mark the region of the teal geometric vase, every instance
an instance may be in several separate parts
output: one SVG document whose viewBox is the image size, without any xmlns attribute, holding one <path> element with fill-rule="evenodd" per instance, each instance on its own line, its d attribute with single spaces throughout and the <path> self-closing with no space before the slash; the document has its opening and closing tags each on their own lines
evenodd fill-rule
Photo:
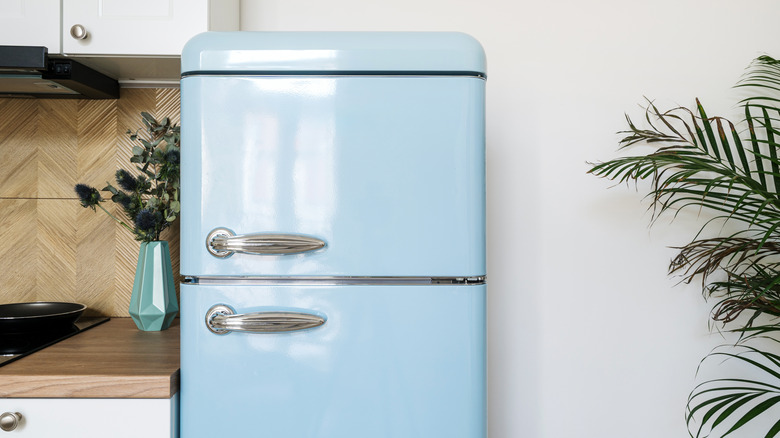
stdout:
<svg viewBox="0 0 780 438">
<path fill-rule="evenodd" d="M 154 241 L 152 242 L 142 242 L 140 248 L 129 312 L 138 329 L 145 331 L 159 331 L 169 328 L 179 310 L 176 298 L 175 286 L 168 243 L 167 241 Z"/>
</svg>

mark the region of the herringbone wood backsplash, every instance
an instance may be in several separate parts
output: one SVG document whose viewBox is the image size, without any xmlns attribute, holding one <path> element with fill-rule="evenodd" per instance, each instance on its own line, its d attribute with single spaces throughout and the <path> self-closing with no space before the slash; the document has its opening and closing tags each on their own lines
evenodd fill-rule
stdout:
<svg viewBox="0 0 780 438">
<path fill-rule="evenodd" d="M 122 89 L 119 100 L 14 99 L 0 98 L 0 304 L 33 301 L 67 301 L 87 304 L 90 315 L 127 316 L 139 246 L 131 234 L 99 210 L 95 212 L 80 206 L 73 189 L 75 183 L 84 183 L 102 189 L 107 181 L 113 181 L 115 171 L 120 167 L 132 170 L 130 159 L 132 144 L 125 131 L 143 128 L 139 113 L 146 111 L 158 118 L 168 117 L 178 123 L 180 116 L 179 89 Z M 177 225 L 162 236 L 170 245 L 174 274 L 179 275 L 179 235 Z M 121 217 L 121 212 L 109 201 L 103 206 Z"/>
</svg>

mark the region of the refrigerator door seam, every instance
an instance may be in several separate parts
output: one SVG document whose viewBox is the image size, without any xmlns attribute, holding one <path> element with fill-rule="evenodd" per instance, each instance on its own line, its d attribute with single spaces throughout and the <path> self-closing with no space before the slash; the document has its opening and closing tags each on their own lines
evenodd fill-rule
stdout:
<svg viewBox="0 0 780 438">
<path fill-rule="evenodd" d="M 260 285 L 264 284 L 271 285 L 321 285 L 325 286 L 334 285 L 338 286 L 347 285 L 480 285 L 486 283 L 486 276 L 454 277 L 348 277 L 330 276 L 286 277 L 240 276 L 185 276 L 184 282 L 189 284 L 226 285 Z"/>
<path fill-rule="evenodd" d="M 444 76 L 471 77 L 482 79 L 488 79 L 485 73 L 474 71 L 363 71 L 341 70 L 311 71 L 302 71 L 292 70 L 288 71 L 278 70 L 232 70 L 228 71 L 216 70 L 204 70 L 202 71 L 188 71 L 181 74 L 182 79 L 189 77 L 200 76 L 240 76 L 244 77 L 271 76 L 295 76 L 308 77 L 312 76 L 321 77 L 325 76 L 329 77 L 362 76 L 385 77 L 396 77 L 400 76 L 411 77 L 440 77 Z"/>
</svg>

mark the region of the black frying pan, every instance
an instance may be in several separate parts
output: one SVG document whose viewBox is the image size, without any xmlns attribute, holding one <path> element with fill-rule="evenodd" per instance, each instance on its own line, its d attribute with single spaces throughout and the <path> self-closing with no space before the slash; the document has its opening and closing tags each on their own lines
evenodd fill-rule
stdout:
<svg viewBox="0 0 780 438">
<path fill-rule="evenodd" d="M 0 334 L 57 331 L 69 330 L 86 308 L 83 304 L 59 302 L 31 302 L 27 303 L 0 304 Z"/>
</svg>

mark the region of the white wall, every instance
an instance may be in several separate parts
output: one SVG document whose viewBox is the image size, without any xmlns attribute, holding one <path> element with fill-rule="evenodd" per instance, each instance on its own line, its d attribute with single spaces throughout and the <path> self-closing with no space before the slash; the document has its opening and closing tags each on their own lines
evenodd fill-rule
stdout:
<svg viewBox="0 0 780 438">
<path fill-rule="evenodd" d="M 766 52 L 780 57 L 780 4 L 775 0 L 480 0 L 242 0 L 242 30 L 455 30 L 470 33 L 483 43 L 488 57 L 488 134 L 489 424 L 491 438 L 649 438 L 685 436 L 684 407 L 698 361 L 723 339 L 708 332 L 708 307 L 696 286 L 678 286 L 664 275 L 673 250 L 667 247 L 688 243 L 693 227 L 662 220 L 650 230 L 641 192 L 621 187 L 606 189 L 612 184 L 586 175 L 586 162 L 614 158 L 625 111 L 640 120 L 643 96 L 655 99 L 660 106 L 689 105 L 699 96 L 711 114 L 734 115 L 737 92 L 730 89 L 753 57 Z"/>
</svg>

